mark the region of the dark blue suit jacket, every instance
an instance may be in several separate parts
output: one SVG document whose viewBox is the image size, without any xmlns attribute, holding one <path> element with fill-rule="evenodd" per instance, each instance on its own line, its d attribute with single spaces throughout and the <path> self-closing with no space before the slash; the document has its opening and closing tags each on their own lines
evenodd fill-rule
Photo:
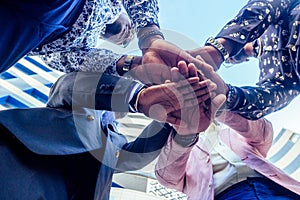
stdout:
<svg viewBox="0 0 300 200">
<path fill-rule="evenodd" d="M 85 108 L 72 112 L 61 109 L 47 108 L 30 108 L 28 109 L 16 109 L 0 111 L 0 115 L 1 133 L 9 135 L 8 140 L 0 137 L 0 144 L 2 143 L 0 154 L 0 165 L 1 169 L 0 176 L 0 199 L 36 199 L 42 197 L 46 199 L 108 199 L 112 180 L 112 176 L 115 170 L 120 171 L 140 169 L 152 161 L 159 154 L 160 150 L 165 143 L 170 132 L 170 126 L 156 122 L 152 122 L 149 126 L 144 129 L 139 138 L 129 144 L 124 136 L 116 131 L 114 124 L 101 124 L 101 111 Z M 31 176 L 27 174 L 35 174 L 35 176 Z"/>
<path fill-rule="evenodd" d="M 102 110 L 110 110 L 124 112 L 128 111 L 130 97 L 134 88 L 142 84 L 125 78 L 98 73 L 83 73 L 77 72 L 64 75 L 53 85 L 47 107 L 43 108 L 16 109 L 0 111 L 0 145 L 0 160 L 0 199 L 20 199 L 24 200 L 41 199 L 97 199 L 104 200 L 108 199 L 112 180 L 112 176 L 115 171 L 123 171 L 140 169 L 156 158 L 168 137 L 171 127 L 157 122 L 153 122 L 143 130 L 140 137 L 133 142 L 128 143 L 126 139 L 122 134 L 118 133 L 114 123 L 106 124 L 102 118 Z"/>
</svg>

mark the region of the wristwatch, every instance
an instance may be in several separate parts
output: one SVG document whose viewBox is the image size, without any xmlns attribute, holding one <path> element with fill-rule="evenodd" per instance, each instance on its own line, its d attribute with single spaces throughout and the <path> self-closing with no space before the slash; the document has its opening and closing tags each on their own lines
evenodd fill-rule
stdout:
<svg viewBox="0 0 300 200">
<path fill-rule="evenodd" d="M 206 41 L 205 44 L 206 46 L 209 45 L 214 47 L 221 55 L 224 61 L 227 61 L 229 57 L 229 53 L 228 52 L 223 45 L 214 38 L 213 37 L 209 37 Z"/>
<path fill-rule="evenodd" d="M 125 59 L 124 64 L 122 69 L 124 73 L 128 72 L 131 68 L 133 62 L 134 56 L 130 55 L 127 55 Z"/>
</svg>

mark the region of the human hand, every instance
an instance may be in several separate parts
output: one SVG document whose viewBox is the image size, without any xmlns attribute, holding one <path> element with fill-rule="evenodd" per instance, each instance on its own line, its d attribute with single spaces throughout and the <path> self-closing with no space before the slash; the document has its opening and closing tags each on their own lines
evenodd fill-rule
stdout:
<svg viewBox="0 0 300 200">
<path fill-rule="evenodd" d="M 177 66 L 178 62 L 182 60 L 188 63 L 194 63 L 198 69 L 201 64 L 197 59 L 185 51 L 174 44 L 164 40 L 160 37 L 156 37 L 154 38 L 149 38 L 150 41 L 144 42 L 147 44 L 142 45 L 141 48 L 143 54 L 142 65 L 131 70 L 132 72 L 132 76 L 137 79 L 148 85 L 151 84 L 159 84 L 163 83 L 167 80 L 171 79 L 170 71 L 171 67 Z"/>
<path fill-rule="evenodd" d="M 193 77 L 191 78 L 185 79 L 178 82 L 172 82 L 168 81 L 163 84 L 151 86 L 142 90 L 138 96 L 138 110 L 143 113 L 147 116 L 153 119 L 163 122 L 168 122 L 172 124 L 180 124 L 181 119 L 179 115 L 176 116 L 171 114 L 173 112 L 185 108 L 192 107 L 198 104 L 203 101 L 203 94 L 202 89 L 205 87 L 203 83 L 199 83 L 199 77 Z"/>
<path fill-rule="evenodd" d="M 126 47 L 133 38 L 134 34 L 134 29 L 133 29 L 131 21 L 127 13 L 126 12 L 122 12 L 114 22 L 106 25 L 105 33 L 101 34 L 101 38 L 111 42 L 115 44 L 120 45 Z"/>
<path fill-rule="evenodd" d="M 201 56 L 196 56 L 196 60 L 197 58 L 201 64 L 200 68 L 197 69 L 199 69 L 199 73 L 201 73 L 203 77 L 210 79 L 213 82 L 217 85 L 217 89 L 216 92 L 217 94 L 221 94 L 226 95 L 228 91 L 228 88 L 225 82 L 224 81 L 213 68 L 212 66 L 208 64 L 203 60 Z"/>
<path fill-rule="evenodd" d="M 251 43 L 247 43 L 241 51 L 235 55 L 231 57 L 230 56 L 226 62 L 233 64 L 237 64 L 247 61 L 249 61 L 249 57 L 255 56 L 254 55 L 253 48 L 253 44 Z"/>
<path fill-rule="evenodd" d="M 223 62 L 222 56 L 221 55 L 214 47 L 210 46 L 205 46 L 190 50 L 185 51 L 194 57 L 199 56 L 208 64 L 212 66 L 215 71 L 217 71 L 220 67 Z"/>
<path fill-rule="evenodd" d="M 201 132 L 205 130 L 210 126 L 211 120 L 215 117 L 216 113 L 225 101 L 225 95 L 215 95 L 214 90 L 216 89 L 216 85 L 209 79 L 203 80 L 199 82 L 204 85 L 201 91 L 202 96 L 201 97 L 202 101 L 197 105 L 189 107 L 185 107 L 171 113 L 171 115 L 175 115 L 178 119 L 182 119 L 180 125 L 174 124 L 173 126 L 179 135 L 187 135 Z M 172 81 L 177 81 L 183 78 L 187 78 L 187 76 L 192 77 L 198 76 L 197 69 L 194 64 L 185 64 L 187 63 L 182 61 L 178 63 L 178 68 L 172 68 Z M 208 104 L 207 103 L 209 99 L 213 99 Z"/>
</svg>

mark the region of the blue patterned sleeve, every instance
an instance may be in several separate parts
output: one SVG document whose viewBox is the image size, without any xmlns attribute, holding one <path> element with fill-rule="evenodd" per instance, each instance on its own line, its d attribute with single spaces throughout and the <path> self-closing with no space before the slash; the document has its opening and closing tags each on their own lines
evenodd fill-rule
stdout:
<svg viewBox="0 0 300 200">
<path fill-rule="evenodd" d="M 158 1 L 156 0 L 123 0 L 123 2 L 124 6 L 127 11 L 128 14 L 132 20 L 135 28 L 141 28 L 154 24 L 158 26 L 159 26 L 158 17 L 159 8 L 158 7 Z"/>
<path fill-rule="evenodd" d="M 269 114 L 276 111 L 280 110 L 285 107 L 296 97 L 300 94 L 299 89 L 291 86 L 285 86 L 278 82 L 274 83 L 266 83 L 258 87 L 248 87 L 250 86 L 241 87 L 240 90 L 242 90 L 244 96 L 241 101 L 242 105 L 235 109 L 230 111 L 237 113 L 246 118 L 252 120 L 256 120 Z"/>
<path fill-rule="evenodd" d="M 235 51 L 231 53 L 231 56 L 234 55 L 240 51 L 246 43 L 251 42 L 261 36 L 272 23 L 275 23 L 288 15 L 288 9 L 291 5 L 291 4 L 296 2 L 298 0 L 250 0 L 239 12 L 236 17 L 227 23 L 217 35 L 217 38 L 220 37 L 232 40 L 237 44 Z"/>
<path fill-rule="evenodd" d="M 106 49 L 96 48 L 81 48 L 80 50 L 76 49 L 73 52 L 72 50 L 68 51 L 59 51 L 47 54 L 42 55 L 40 56 L 46 64 L 50 67 L 60 71 L 68 73 L 75 71 L 98 72 L 102 72 L 115 75 L 118 75 L 116 68 L 116 64 L 118 60 L 123 56 Z"/>
</svg>

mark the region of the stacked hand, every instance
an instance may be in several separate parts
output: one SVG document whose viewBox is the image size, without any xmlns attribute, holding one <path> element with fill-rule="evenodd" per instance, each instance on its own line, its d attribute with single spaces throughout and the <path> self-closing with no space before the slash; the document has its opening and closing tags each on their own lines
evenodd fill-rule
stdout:
<svg viewBox="0 0 300 200">
<path fill-rule="evenodd" d="M 166 80 L 171 80 L 171 74 L 170 69 L 178 64 L 179 61 L 184 61 L 188 63 L 193 63 L 198 69 L 202 69 L 203 62 L 200 60 L 194 57 L 190 54 L 173 44 L 161 39 L 157 39 L 152 41 L 148 47 L 143 49 L 142 65 L 140 65 L 131 70 L 131 75 L 145 84 L 150 85 L 160 84 L 165 83 Z"/>
<path fill-rule="evenodd" d="M 138 110 L 143 113 L 147 116 L 153 119 L 163 122 L 168 122 L 172 124 L 181 125 L 181 116 L 173 112 L 186 108 L 194 107 L 206 100 L 203 96 L 203 94 L 207 94 L 207 84 L 209 84 L 209 81 L 203 82 L 199 82 L 199 77 L 189 77 L 191 78 L 179 80 L 178 82 L 165 81 L 166 83 L 158 85 L 151 86 L 141 91 L 139 95 L 138 102 Z"/>
<path fill-rule="evenodd" d="M 147 116 L 158 121 L 167 122 L 171 123 L 179 134 L 186 134 L 197 133 L 205 130 L 209 125 L 216 112 L 225 100 L 225 96 L 221 95 L 216 96 L 214 92 L 216 89 L 216 85 L 209 79 L 204 80 L 198 76 L 198 71 L 194 64 L 187 65 L 185 61 L 180 61 L 177 67 L 173 67 L 170 72 L 171 80 L 168 80 L 163 84 L 151 86 L 142 91 L 139 96 L 138 103 L 138 109 Z M 213 101 L 210 101 L 211 97 Z"/>
<path fill-rule="evenodd" d="M 181 123 L 172 125 L 179 135 L 185 135 L 202 132 L 208 128 L 211 122 L 215 118 L 216 113 L 226 100 L 224 95 L 215 95 L 216 86 L 211 80 L 207 79 L 205 80 L 201 77 L 199 77 L 200 81 L 199 84 L 203 85 L 201 91 L 194 91 L 198 94 L 197 98 L 201 98 L 202 101 L 197 101 L 200 103 L 196 105 L 188 107 L 184 107 L 179 110 L 172 112 L 171 114 L 181 119 Z M 185 78 L 199 76 L 197 68 L 194 64 L 186 64 L 186 62 L 178 62 L 178 68 L 172 68 L 172 81 L 179 81 L 183 77 Z"/>
<path fill-rule="evenodd" d="M 218 88 L 216 92 L 222 94 L 226 94 L 228 89 L 226 85 L 220 76 L 216 73 L 216 69 L 212 67 L 211 63 L 215 64 L 213 58 L 207 53 L 205 49 L 202 51 L 193 51 L 193 54 L 188 54 L 192 52 L 192 51 L 189 52 L 185 51 L 173 44 L 161 39 L 153 40 L 148 48 L 143 49 L 142 65 L 137 66 L 130 72 L 132 76 L 147 85 L 155 85 L 165 83 L 166 80 L 171 80 L 171 68 L 177 65 L 179 61 L 184 61 L 187 63 L 193 63 L 199 71 L 201 71 L 202 75 L 211 80 L 216 84 Z M 196 53 L 201 53 L 201 56 L 196 56 Z M 204 56 L 204 59 L 201 57 Z"/>
</svg>

